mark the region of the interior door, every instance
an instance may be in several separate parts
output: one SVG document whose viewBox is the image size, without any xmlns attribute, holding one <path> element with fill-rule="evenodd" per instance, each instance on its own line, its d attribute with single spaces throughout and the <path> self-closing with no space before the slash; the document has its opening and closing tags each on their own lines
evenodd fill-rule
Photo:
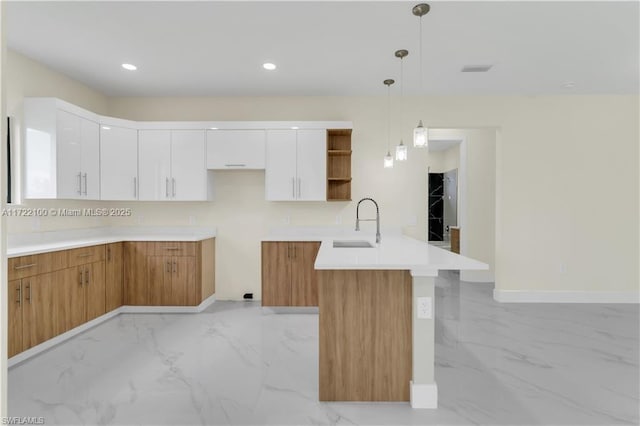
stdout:
<svg viewBox="0 0 640 426">
<path fill-rule="evenodd" d="M 83 198 L 82 184 L 81 157 L 81 148 L 80 117 L 62 110 L 57 110 L 57 132 L 56 136 L 57 140 L 56 146 L 57 168 L 57 198 L 64 199 L 78 199 Z"/>
<path fill-rule="evenodd" d="M 180 130 L 171 132 L 171 172 L 170 193 L 172 199 L 185 201 L 194 200 L 207 200 L 207 183 L 205 149 L 205 134 L 203 130 Z"/>
<path fill-rule="evenodd" d="M 140 130 L 138 133 L 138 142 L 139 200 L 151 201 L 158 200 L 166 200 L 170 199 L 171 158 L 171 132 L 168 130 Z"/>
<path fill-rule="evenodd" d="M 308 130 L 297 130 L 297 199 L 309 201 L 325 201 L 327 184 L 326 177 L 326 158 L 327 156 L 326 143 L 327 138 L 325 129 L 312 129 Z"/>
<path fill-rule="evenodd" d="M 138 154 L 138 130 L 111 126 L 107 130 L 104 125 L 100 130 L 100 171 L 101 175 L 100 184 L 101 188 L 100 195 L 102 200 L 137 200 Z"/>
<path fill-rule="evenodd" d="M 265 169 L 265 185 L 266 199 L 272 201 L 286 201 L 295 200 L 297 196 L 296 145 L 296 130 L 267 130 Z"/>
</svg>

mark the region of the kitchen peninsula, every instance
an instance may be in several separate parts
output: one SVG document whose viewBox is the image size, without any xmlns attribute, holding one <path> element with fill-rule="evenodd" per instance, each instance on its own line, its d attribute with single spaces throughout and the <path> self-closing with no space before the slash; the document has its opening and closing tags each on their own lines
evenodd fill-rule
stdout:
<svg viewBox="0 0 640 426">
<path fill-rule="evenodd" d="M 413 408 L 437 408 L 437 386 L 434 380 L 434 282 L 439 270 L 480 270 L 489 268 L 486 264 L 430 245 L 407 236 L 383 234 L 381 242 L 376 245 L 372 237 L 364 241 L 353 238 L 323 238 L 315 263 L 315 268 L 318 272 L 319 336 L 319 393 L 321 401 L 410 401 Z"/>
</svg>

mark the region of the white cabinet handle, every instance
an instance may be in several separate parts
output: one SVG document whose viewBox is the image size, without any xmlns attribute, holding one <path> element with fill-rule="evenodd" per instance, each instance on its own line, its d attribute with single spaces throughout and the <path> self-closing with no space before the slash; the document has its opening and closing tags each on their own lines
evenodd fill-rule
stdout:
<svg viewBox="0 0 640 426">
<path fill-rule="evenodd" d="M 133 182 L 134 194 L 134 198 L 137 198 L 137 177 L 133 177 Z"/>
<path fill-rule="evenodd" d="M 165 186 L 165 190 L 166 198 L 169 198 L 169 179 L 167 176 Z"/>
<path fill-rule="evenodd" d="M 80 171 L 77 175 L 78 181 L 78 195 L 82 195 L 82 182 L 81 173 Z"/>
<path fill-rule="evenodd" d="M 298 198 L 301 198 L 301 178 L 298 178 Z"/>
<path fill-rule="evenodd" d="M 295 198 L 295 179 L 296 178 L 292 177 L 292 198 Z"/>
<path fill-rule="evenodd" d="M 225 167 L 246 167 L 246 164 L 225 164 Z"/>
<path fill-rule="evenodd" d="M 176 182 L 175 178 L 172 178 L 172 196 L 175 197 L 176 195 Z"/>
<path fill-rule="evenodd" d="M 87 173 L 84 173 L 83 177 L 84 179 L 84 194 L 86 197 L 87 193 L 87 181 L 88 181 L 87 177 Z"/>
</svg>

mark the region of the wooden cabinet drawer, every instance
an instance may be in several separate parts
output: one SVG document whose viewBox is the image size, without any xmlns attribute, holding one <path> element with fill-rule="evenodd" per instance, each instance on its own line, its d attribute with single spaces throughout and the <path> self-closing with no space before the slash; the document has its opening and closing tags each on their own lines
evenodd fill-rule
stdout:
<svg viewBox="0 0 640 426">
<path fill-rule="evenodd" d="M 68 250 L 68 255 L 69 267 L 71 267 L 86 264 L 105 260 L 105 245 L 97 245 L 95 246 L 91 246 Z"/>
<path fill-rule="evenodd" d="M 8 280 L 19 279 L 62 269 L 66 268 L 68 264 L 67 255 L 67 250 L 58 251 L 40 254 L 16 257 L 8 259 Z"/>
<path fill-rule="evenodd" d="M 148 251 L 148 255 L 163 256 L 196 256 L 196 242 L 158 242 L 152 243 L 153 249 L 153 253 L 149 252 Z"/>
</svg>

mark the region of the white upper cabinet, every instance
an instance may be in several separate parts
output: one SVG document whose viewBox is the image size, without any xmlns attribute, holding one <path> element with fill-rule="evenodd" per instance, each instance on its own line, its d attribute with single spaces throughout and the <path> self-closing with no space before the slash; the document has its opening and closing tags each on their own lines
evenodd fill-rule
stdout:
<svg viewBox="0 0 640 426">
<path fill-rule="evenodd" d="M 207 130 L 206 137 L 207 169 L 219 169 L 223 170 L 238 169 L 265 169 L 265 130 Z"/>
<path fill-rule="evenodd" d="M 266 199 L 272 201 L 326 201 L 326 130 L 319 129 L 311 130 L 267 130 L 265 182 Z"/>
<path fill-rule="evenodd" d="M 85 199 L 94 200 L 100 199 L 100 165 L 98 116 L 53 98 L 30 98 L 25 100 L 24 126 L 25 130 L 25 173 L 26 179 L 25 198 Z"/>
<path fill-rule="evenodd" d="M 100 159 L 101 187 L 100 192 L 102 200 L 136 200 L 138 196 L 138 131 L 134 129 L 110 125 L 100 127 Z"/>
<path fill-rule="evenodd" d="M 205 166 L 205 137 L 204 130 L 138 130 L 138 146 L 139 200 L 201 201 L 210 199 L 208 176 Z"/>
<path fill-rule="evenodd" d="M 265 182 L 266 199 L 272 201 L 281 201 L 296 200 L 297 169 L 296 164 L 296 130 L 267 130 L 266 157 Z"/>
<path fill-rule="evenodd" d="M 208 196 L 207 185 L 207 171 L 205 165 L 205 134 L 203 130 L 172 130 L 171 135 L 171 198 L 174 200 L 188 201 L 207 200 Z"/>
</svg>

